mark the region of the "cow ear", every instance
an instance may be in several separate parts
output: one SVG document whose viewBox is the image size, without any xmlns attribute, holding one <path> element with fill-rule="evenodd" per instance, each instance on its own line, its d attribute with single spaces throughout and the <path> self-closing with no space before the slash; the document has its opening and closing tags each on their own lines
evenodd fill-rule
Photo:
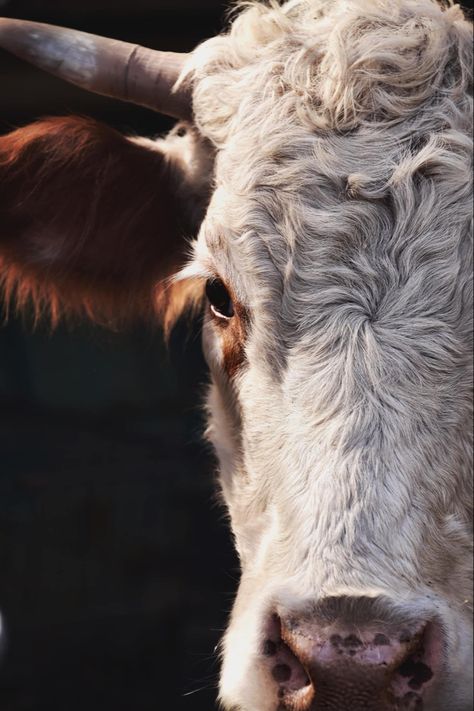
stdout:
<svg viewBox="0 0 474 711">
<path fill-rule="evenodd" d="M 62 315 L 86 315 L 93 320 L 111 325 L 138 315 L 148 315 L 159 309 L 165 313 L 169 295 L 166 287 L 167 279 L 179 267 L 186 255 L 186 243 L 197 231 L 206 207 L 210 161 L 204 158 L 203 146 L 193 128 L 182 129 L 167 140 L 154 141 L 126 138 L 114 130 L 91 119 L 71 117 L 45 119 L 0 137 L 0 279 L 8 301 L 13 295 L 20 310 L 32 303 L 37 317 L 46 310 L 53 323 Z"/>
</svg>

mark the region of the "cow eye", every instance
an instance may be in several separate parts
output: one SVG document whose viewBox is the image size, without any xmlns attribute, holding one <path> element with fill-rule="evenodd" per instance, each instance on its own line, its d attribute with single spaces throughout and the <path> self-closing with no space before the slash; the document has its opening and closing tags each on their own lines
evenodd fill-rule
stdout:
<svg viewBox="0 0 474 711">
<path fill-rule="evenodd" d="M 234 306 L 230 294 L 222 281 L 217 278 L 211 278 L 206 283 L 206 295 L 209 301 L 213 314 L 220 318 L 231 319 L 234 315 Z"/>
</svg>

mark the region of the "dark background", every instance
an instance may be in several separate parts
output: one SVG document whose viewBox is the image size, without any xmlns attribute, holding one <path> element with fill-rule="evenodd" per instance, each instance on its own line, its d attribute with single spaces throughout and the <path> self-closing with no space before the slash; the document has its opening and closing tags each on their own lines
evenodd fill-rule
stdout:
<svg viewBox="0 0 474 711">
<path fill-rule="evenodd" d="M 72 331 L 61 327 L 51 334 L 45 324 L 33 332 L 28 324 L 12 317 L 0 329 L 0 607 L 8 628 L 8 645 L 0 670 L 0 711 L 209 711 L 214 708 L 218 665 L 213 649 L 220 637 L 236 586 L 238 570 L 222 508 L 216 503 L 214 481 L 215 461 L 201 440 L 203 425 L 200 407 L 207 377 L 200 350 L 199 323 L 181 323 L 166 349 L 158 329 L 139 327 L 119 334 L 84 325 Z M 188 50 L 224 26 L 226 2 L 207 0 L 0 0 L 0 14 L 70 26 L 162 49 Z M 48 114 L 81 113 L 99 118 L 123 130 L 150 136 L 168 129 L 170 122 L 145 109 L 87 94 L 0 52 L 0 133 Z"/>
</svg>

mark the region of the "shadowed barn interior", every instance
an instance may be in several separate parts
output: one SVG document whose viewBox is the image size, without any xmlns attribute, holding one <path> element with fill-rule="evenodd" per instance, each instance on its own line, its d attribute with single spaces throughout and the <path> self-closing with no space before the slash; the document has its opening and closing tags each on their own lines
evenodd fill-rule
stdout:
<svg viewBox="0 0 474 711">
<path fill-rule="evenodd" d="M 81 711 L 130 710 L 209 711 L 214 705 L 218 666 L 214 651 L 236 588 L 237 567 L 223 513 L 216 499 L 213 477 L 215 462 L 201 439 L 203 424 L 200 407 L 207 377 L 201 353 L 198 321 L 180 323 L 166 348 L 158 328 L 143 325 L 118 333 L 80 324 L 73 328 L 61 325 L 52 334 L 45 323 L 32 330 L 31 323 L 18 320 L 12 313 L 0 332 L 0 608 L 7 630 L 7 642 L 0 671 L 0 710 L 5 711 Z M 0 0 L 0 15 L 54 23 L 162 49 L 187 51 L 223 26 L 225 3 L 215 0 L 97 0 Z M 2 52 L 0 56 L 1 105 L 0 129 L 2 133 L 45 115 L 83 114 L 98 118 L 128 134 L 153 135 L 167 130 L 173 122 L 151 111 L 91 94 L 60 81 Z"/>
</svg>

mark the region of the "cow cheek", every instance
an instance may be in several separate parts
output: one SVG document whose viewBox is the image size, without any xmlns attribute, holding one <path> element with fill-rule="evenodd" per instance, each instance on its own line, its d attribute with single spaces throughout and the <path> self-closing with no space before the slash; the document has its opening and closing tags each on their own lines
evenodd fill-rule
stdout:
<svg viewBox="0 0 474 711">
<path fill-rule="evenodd" d="M 222 355 L 220 343 L 211 325 L 204 326 L 203 333 L 203 347 L 206 360 L 210 370 L 211 380 L 206 397 L 207 422 L 205 436 L 213 447 L 218 460 L 219 468 L 220 485 L 224 500 L 232 516 L 232 506 L 241 476 L 240 454 L 241 450 L 241 431 L 240 410 L 233 387 L 222 367 Z"/>
</svg>

